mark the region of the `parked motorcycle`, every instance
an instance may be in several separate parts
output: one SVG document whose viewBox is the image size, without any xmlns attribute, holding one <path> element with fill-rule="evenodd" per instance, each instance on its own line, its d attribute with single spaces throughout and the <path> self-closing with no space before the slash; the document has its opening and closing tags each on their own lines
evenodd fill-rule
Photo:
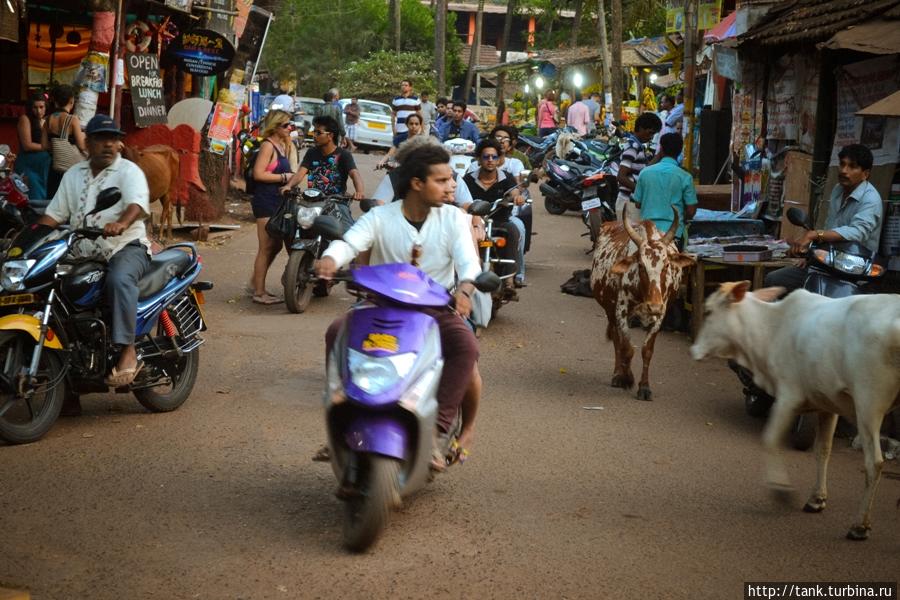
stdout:
<svg viewBox="0 0 900 600">
<path fill-rule="evenodd" d="M 303 313 L 308 306 L 312 296 L 325 297 L 329 295 L 333 282 L 323 280 L 313 281 L 313 264 L 321 257 L 333 238 L 315 226 L 316 218 L 322 215 L 330 215 L 340 219 L 337 202 L 346 202 L 347 198 L 327 196 L 317 189 L 306 189 L 295 192 L 295 233 L 290 245 L 288 261 L 285 268 L 283 280 L 285 303 L 291 313 Z"/>
<path fill-rule="evenodd" d="M 81 239 L 96 239 L 104 234 L 102 229 L 84 227 L 72 230 L 54 230 L 46 226 L 33 226 L 23 231 L 8 250 L 0 267 L 0 400 L 0 438 L 11 444 L 34 442 L 43 436 L 58 418 L 66 395 L 109 391 L 104 379 L 118 358 L 109 336 L 107 311 L 102 302 L 107 267 L 102 261 L 71 258 L 68 251 Z M 140 296 L 137 307 L 136 346 L 138 358 L 144 365 L 132 384 L 115 391 L 132 392 L 143 406 L 156 413 L 175 410 L 188 399 L 199 371 L 199 346 L 205 342 L 199 334 L 207 328 L 202 311 L 203 291 L 212 289 L 212 283 L 196 281 L 202 265 L 193 244 L 176 244 L 152 258 L 151 265 L 139 283 Z M 117 188 L 108 188 L 99 193 L 96 206 L 87 215 L 95 214 L 115 205 L 122 196 Z"/>
<path fill-rule="evenodd" d="M 26 225 L 34 223 L 43 213 L 50 201 L 49 199 L 30 199 L 28 186 L 21 175 L 12 171 L 12 165 L 10 159 L 11 153 L 8 145 L 0 145 L 0 238 L 10 238 L 23 229 Z"/>
<path fill-rule="evenodd" d="M 812 243 L 806 254 L 808 273 L 802 289 L 831 298 L 847 297 L 865 293 L 864 286 L 882 277 L 886 271 L 883 266 L 875 262 L 875 253 L 857 242 L 837 242 L 833 243 Z M 744 387 L 745 407 L 749 416 L 762 417 L 767 414 L 775 399 L 753 383 L 752 373 L 731 360 L 728 365 L 737 373 Z M 800 414 L 790 432 L 790 443 L 796 450 L 808 450 L 815 440 L 816 424 L 815 415 Z M 788 220 L 794 225 L 809 230 L 813 228 L 804 210 L 793 207 L 787 210 Z"/>
<path fill-rule="evenodd" d="M 386 264 L 375 266 L 361 266 L 350 272 L 339 273 L 335 279 L 347 282 L 348 289 L 363 301 L 352 308 L 327 361 L 327 381 L 324 395 L 327 436 L 333 471 L 339 483 L 338 497 L 345 502 L 343 544 L 351 551 L 362 552 L 375 541 L 387 523 L 390 512 L 400 506 L 402 499 L 422 488 L 431 478 L 432 442 L 438 408 L 436 393 L 443 366 L 439 333 L 435 320 L 421 309 L 452 310 L 452 298 L 446 289 L 409 264 Z M 475 283 L 477 289 L 488 292 L 501 284 L 494 273 L 480 274 Z M 448 438 L 445 453 L 459 432 L 462 419 L 458 416 Z"/>
<path fill-rule="evenodd" d="M 544 197 L 544 204 L 547 211 L 555 215 L 561 215 L 568 211 L 585 212 L 593 208 L 609 209 L 601 212 L 599 216 L 610 214 L 610 220 L 615 220 L 614 210 L 618 187 L 615 177 L 608 170 L 559 158 L 555 158 L 546 163 L 547 180 L 539 185 Z"/>
</svg>

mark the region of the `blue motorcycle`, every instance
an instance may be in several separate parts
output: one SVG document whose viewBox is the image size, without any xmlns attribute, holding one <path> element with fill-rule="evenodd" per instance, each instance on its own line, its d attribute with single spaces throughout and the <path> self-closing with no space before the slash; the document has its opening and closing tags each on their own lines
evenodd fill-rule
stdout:
<svg viewBox="0 0 900 600">
<path fill-rule="evenodd" d="M 352 308 L 328 359 L 325 399 L 327 433 L 334 473 L 340 483 L 339 496 L 345 502 L 344 545 L 352 551 L 362 551 L 372 544 L 385 526 L 390 511 L 400 505 L 401 499 L 423 487 L 430 479 L 432 440 L 438 409 L 436 394 L 442 372 L 443 360 L 437 323 L 423 308 L 452 310 L 452 299 L 447 290 L 416 268 L 407 264 L 387 264 L 375 266 L 363 266 L 335 278 L 347 282 L 348 288 L 364 300 Z M 480 274 L 474 285 L 481 291 L 489 292 L 499 287 L 501 281 L 492 271 Z M 457 426 L 448 433 L 446 453 L 459 430 L 459 416 Z"/>
<path fill-rule="evenodd" d="M 0 439 L 15 445 L 39 440 L 57 420 L 65 400 L 77 398 L 78 394 L 108 392 L 105 377 L 118 359 L 108 331 L 108 311 L 102 302 L 107 265 L 99 260 L 70 257 L 70 249 L 81 239 L 98 239 L 104 232 L 99 228 L 57 229 L 36 225 L 20 233 L 2 259 L 0 273 Z M 143 406 L 156 413 L 175 410 L 188 399 L 198 374 L 201 333 L 207 329 L 202 311 L 203 291 L 213 288 L 211 283 L 195 281 L 203 266 L 193 244 L 177 244 L 156 255 L 139 284 L 136 327 L 136 351 L 144 366 L 132 384 L 115 391 L 132 392 Z M 117 188 L 109 188 L 99 193 L 96 207 L 89 214 L 96 214 L 115 205 L 122 196 Z"/>
</svg>

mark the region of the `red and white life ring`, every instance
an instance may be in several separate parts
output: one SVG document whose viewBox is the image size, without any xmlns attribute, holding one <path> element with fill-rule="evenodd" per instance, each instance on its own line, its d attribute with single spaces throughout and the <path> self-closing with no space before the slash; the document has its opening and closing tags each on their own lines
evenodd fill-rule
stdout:
<svg viewBox="0 0 900 600">
<path fill-rule="evenodd" d="M 125 32 L 125 43 L 127 51 L 132 52 L 144 52 L 149 48 L 153 35 L 149 26 L 143 21 L 138 20 L 128 26 Z"/>
</svg>

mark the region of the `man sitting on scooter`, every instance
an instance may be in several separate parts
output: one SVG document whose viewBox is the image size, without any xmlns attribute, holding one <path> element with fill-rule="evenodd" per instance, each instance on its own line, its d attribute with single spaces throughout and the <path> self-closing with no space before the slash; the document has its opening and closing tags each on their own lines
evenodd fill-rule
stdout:
<svg viewBox="0 0 900 600">
<path fill-rule="evenodd" d="M 87 218 L 87 227 L 102 227 L 105 236 L 94 241 L 82 239 L 76 248 L 77 255 L 101 258 L 108 261 L 108 271 L 105 283 L 107 300 L 111 315 L 111 337 L 113 343 L 121 346 L 121 355 L 106 382 L 111 388 L 130 385 L 142 367 L 135 350 L 136 308 L 139 294 L 138 283 L 150 264 L 150 243 L 147 238 L 144 220 L 150 213 L 148 184 L 143 171 L 135 164 L 120 156 L 120 144 L 124 134 L 109 116 L 98 114 L 89 121 L 85 129 L 89 158 L 71 167 L 64 175 L 58 190 L 38 224 L 53 227 L 68 223 L 75 227 L 81 227 L 87 213 L 96 206 L 98 194 L 108 188 L 119 188 L 123 197 L 112 207 Z"/>
<path fill-rule="evenodd" d="M 840 161 L 838 183 L 831 192 L 828 216 L 823 230 L 809 230 L 792 243 L 792 254 L 803 255 L 812 241 L 819 243 L 858 242 L 873 252 L 878 251 L 882 222 L 882 202 L 879 192 L 868 180 L 873 164 L 873 156 L 869 148 L 861 144 L 852 144 L 842 148 L 838 155 Z M 765 278 L 765 287 L 785 287 L 789 292 L 803 287 L 807 274 L 807 269 L 804 265 L 781 268 L 770 273 Z"/>
<path fill-rule="evenodd" d="M 443 440 L 456 418 L 469 384 L 479 353 L 477 340 L 465 320 L 471 310 L 471 297 L 475 290 L 472 282 L 481 272 L 478 257 L 470 240 L 468 216 L 445 200 L 453 195 L 455 183 L 454 173 L 449 164 L 450 156 L 441 146 L 425 144 L 407 155 L 399 166 L 397 191 L 402 200 L 376 207 L 365 214 L 344 234 L 344 239 L 332 242 L 315 268 L 318 277 L 329 278 L 361 252 L 371 250 L 370 265 L 412 262 L 438 283 L 451 290 L 455 285 L 456 313 L 438 309 L 425 311 L 437 320 L 445 363 L 437 394 L 439 409 L 432 467 L 436 470 L 444 470 L 445 458 L 438 449 L 444 446 Z M 345 316 L 331 323 L 326 334 L 326 352 L 328 357 Z M 473 425 L 470 419 L 464 419 L 459 444 L 464 445 Z"/>
<path fill-rule="evenodd" d="M 508 190 L 517 207 L 524 203 L 524 198 L 516 187 L 518 182 L 514 178 L 498 167 L 502 152 L 500 143 L 492 138 L 485 138 L 476 148 L 475 155 L 478 162 L 478 168 L 473 172 L 467 173 L 463 180 L 467 184 L 473 199 L 493 202 L 501 198 Z M 525 267 L 524 252 L 526 229 L 521 219 L 515 216 L 510 216 L 508 220 L 514 226 L 506 228 L 509 245 L 516 249 L 516 255 L 517 271 L 515 277 L 515 284 L 517 288 L 525 287 Z"/>
</svg>

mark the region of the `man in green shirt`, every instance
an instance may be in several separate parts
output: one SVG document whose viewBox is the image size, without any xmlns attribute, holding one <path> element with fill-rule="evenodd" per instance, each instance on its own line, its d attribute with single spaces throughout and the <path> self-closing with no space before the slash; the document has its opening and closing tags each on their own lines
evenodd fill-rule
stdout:
<svg viewBox="0 0 900 600">
<path fill-rule="evenodd" d="M 679 212 L 679 224 L 675 239 L 680 249 L 683 247 L 683 234 L 686 221 L 692 219 L 696 212 L 697 199 L 692 178 L 689 173 L 679 166 L 677 159 L 683 148 L 683 141 L 680 135 L 669 133 L 660 137 L 660 144 L 662 156 L 660 161 L 641 170 L 632 200 L 640 210 L 642 219 L 653 221 L 657 228 L 664 233 L 673 223 L 673 207 Z"/>
</svg>

